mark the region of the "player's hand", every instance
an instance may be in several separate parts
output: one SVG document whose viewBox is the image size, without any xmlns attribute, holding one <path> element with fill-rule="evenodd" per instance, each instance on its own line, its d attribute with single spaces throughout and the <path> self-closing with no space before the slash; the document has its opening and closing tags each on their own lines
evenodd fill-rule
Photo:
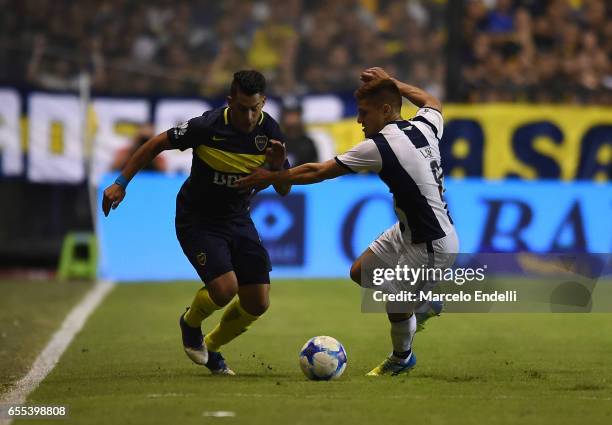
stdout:
<svg viewBox="0 0 612 425">
<path fill-rule="evenodd" d="M 103 197 L 102 208 L 105 216 L 109 215 L 111 208 L 115 210 L 124 198 L 126 193 L 124 188 L 118 184 L 114 183 L 108 187 L 104 190 Z"/>
<path fill-rule="evenodd" d="M 270 140 L 268 146 L 266 150 L 266 161 L 269 165 L 272 170 L 278 170 L 282 169 L 284 163 L 286 158 L 286 149 L 283 143 L 276 140 Z"/>
<path fill-rule="evenodd" d="M 275 177 L 277 173 L 266 169 L 261 167 L 253 169 L 251 174 L 247 176 L 243 177 L 239 179 L 235 182 L 236 186 L 243 189 L 248 189 L 255 188 L 257 189 L 264 188 L 269 185 L 274 183 Z"/>
<path fill-rule="evenodd" d="M 374 67 L 366 69 L 362 72 L 359 79 L 365 83 L 376 80 L 385 79 L 391 79 L 390 75 L 383 69 L 379 67 Z"/>
</svg>

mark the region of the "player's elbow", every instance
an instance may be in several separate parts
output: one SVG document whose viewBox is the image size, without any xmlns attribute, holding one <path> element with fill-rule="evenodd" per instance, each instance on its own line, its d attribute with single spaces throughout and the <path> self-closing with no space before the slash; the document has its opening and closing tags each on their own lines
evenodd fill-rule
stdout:
<svg viewBox="0 0 612 425">
<path fill-rule="evenodd" d="M 441 112 L 442 110 L 442 104 L 440 100 L 433 96 L 429 95 L 426 101 L 424 106 L 426 107 L 430 107 L 437 110 Z"/>
<path fill-rule="evenodd" d="M 166 132 L 157 135 L 153 137 L 146 142 L 144 146 L 148 147 L 151 152 L 153 157 L 157 156 L 157 155 L 163 151 L 172 149 L 173 148 L 168 137 Z"/>
<path fill-rule="evenodd" d="M 280 185 L 275 185 L 274 187 L 277 194 L 283 197 L 288 195 L 290 192 L 292 187 L 291 184 L 282 184 Z"/>
</svg>

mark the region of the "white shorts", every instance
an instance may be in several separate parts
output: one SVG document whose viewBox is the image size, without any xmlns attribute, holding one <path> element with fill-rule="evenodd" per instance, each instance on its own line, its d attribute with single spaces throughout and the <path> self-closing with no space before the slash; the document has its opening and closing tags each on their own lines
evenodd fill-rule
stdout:
<svg viewBox="0 0 612 425">
<path fill-rule="evenodd" d="M 417 268 L 423 266 L 443 268 L 448 267 L 452 265 L 459 250 L 459 243 L 457 234 L 454 231 L 442 238 L 426 243 L 415 244 L 405 240 L 405 236 L 401 233 L 399 221 L 385 231 L 374 241 L 369 246 L 376 256 L 390 267 L 401 266 L 406 265 L 412 268 Z"/>
</svg>

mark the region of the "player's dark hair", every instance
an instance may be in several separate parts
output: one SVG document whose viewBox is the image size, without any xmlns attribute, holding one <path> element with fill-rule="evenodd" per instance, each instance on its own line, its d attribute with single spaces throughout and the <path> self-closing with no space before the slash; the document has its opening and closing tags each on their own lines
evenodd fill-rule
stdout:
<svg viewBox="0 0 612 425">
<path fill-rule="evenodd" d="M 241 70 L 234 74 L 230 89 L 230 93 L 233 97 L 239 91 L 249 96 L 259 93 L 264 94 L 266 87 L 265 77 L 259 72 L 254 70 Z"/>
<path fill-rule="evenodd" d="M 354 95 L 357 100 L 362 100 L 366 99 L 374 101 L 381 104 L 389 104 L 397 111 L 401 110 L 402 101 L 401 94 L 395 83 L 390 79 L 380 79 L 365 83 L 355 91 Z"/>
</svg>

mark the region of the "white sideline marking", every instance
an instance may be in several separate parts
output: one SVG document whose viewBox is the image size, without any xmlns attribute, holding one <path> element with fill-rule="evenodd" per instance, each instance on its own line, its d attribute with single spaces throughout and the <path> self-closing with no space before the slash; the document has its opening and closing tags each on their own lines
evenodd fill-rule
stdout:
<svg viewBox="0 0 612 425">
<path fill-rule="evenodd" d="M 28 374 L 17 382 L 12 389 L 0 400 L 0 404 L 17 405 L 24 404 L 29 394 L 40 384 L 56 365 L 60 358 L 75 336 L 81 329 L 89 316 L 101 302 L 114 286 L 114 282 L 104 281 L 99 281 L 94 286 L 72 310 L 65 319 L 60 328 L 55 333 L 47 345 L 35 360 Z M 0 425 L 9 425 L 13 419 L 0 419 Z"/>
<path fill-rule="evenodd" d="M 203 412 L 202 416 L 207 417 L 235 417 L 236 413 L 232 411 L 206 411 L 204 412 Z"/>
<path fill-rule="evenodd" d="M 147 397 L 150 398 L 173 397 L 184 397 L 192 394 L 188 394 L 176 393 L 171 392 L 169 393 L 157 393 L 147 394 Z"/>
<path fill-rule="evenodd" d="M 486 400 L 533 400 L 533 396 L 507 395 L 500 394 L 494 395 L 487 397 L 480 395 L 442 395 L 437 397 L 440 399 L 463 399 Z M 541 398 L 544 400 L 574 400 L 578 399 L 582 400 L 603 401 L 612 401 L 612 397 L 582 396 L 578 397 L 561 395 L 556 396 L 548 395 Z M 261 393 L 228 393 L 227 396 L 239 397 L 262 398 L 284 398 L 287 394 Z M 385 399 L 414 400 L 431 400 L 431 396 L 427 395 L 412 394 L 410 395 L 385 395 Z M 324 398 L 328 399 L 341 400 L 350 399 L 352 396 L 326 394 Z M 320 394 L 304 394 L 299 397 L 306 399 L 312 399 L 321 398 Z M 328 382 L 326 381 L 315 381 L 318 382 Z"/>
</svg>

